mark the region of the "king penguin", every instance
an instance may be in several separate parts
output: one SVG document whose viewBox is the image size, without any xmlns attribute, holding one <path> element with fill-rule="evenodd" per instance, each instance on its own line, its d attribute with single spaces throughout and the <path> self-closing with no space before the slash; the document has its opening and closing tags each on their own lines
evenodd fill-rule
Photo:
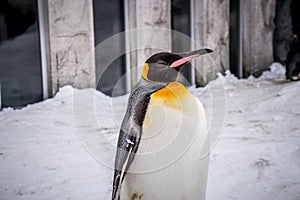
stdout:
<svg viewBox="0 0 300 200">
<path fill-rule="evenodd" d="M 202 152 L 208 152 L 208 134 L 205 113 L 201 102 L 188 91 L 185 86 L 178 82 L 179 70 L 193 59 L 201 55 L 213 52 L 209 49 L 202 49 L 189 52 L 181 53 L 174 53 L 164 52 L 155 54 L 148 58 L 143 67 L 141 79 L 132 91 L 129 97 L 127 109 L 120 129 L 116 153 L 112 196 L 112 200 L 205 200 L 206 192 L 209 156 L 201 156 Z"/>
</svg>

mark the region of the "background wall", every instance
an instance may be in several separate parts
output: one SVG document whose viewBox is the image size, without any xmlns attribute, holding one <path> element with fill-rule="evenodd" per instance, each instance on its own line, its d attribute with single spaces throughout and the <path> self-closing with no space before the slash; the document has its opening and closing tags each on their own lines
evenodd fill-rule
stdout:
<svg viewBox="0 0 300 200">
<path fill-rule="evenodd" d="M 77 88 L 95 87 L 95 66 L 94 59 L 91 55 L 89 63 L 82 64 L 88 53 L 92 51 L 94 46 L 92 4 L 92 0 L 54 0 L 52 1 L 48 0 L 49 18 L 49 22 L 50 72 L 51 76 L 50 80 L 53 92 L 53 94 L 63 85 L 70 84 Z M 218 72 L 224 73 L 230 67 L 229 58 L 229 44 L 230 0 L 195 0 L 191 2 L 191 28 L 192 36 L 195 41 L 193 49 L 208 47 L 214 50 L 211 59 L 207 56 L 195 61 L 196 70 L 195 77 L 195 82 L 197 86 L 203 86 L 211 80 L 215 79 Z M 126 36 L 127 40 L 127 48 L 133 50 L 127 58 L 130 65 L 130 81 L 133 86 L 139 79 L 144 61 L 151 55 L 160 51 L 171 51 L 172 47 L 171 34 L 169 30 L 171 27 L 171 0 L 128 0 L 125 5 L 127 12 L 124 17 L 126 30 L 141 30 L 141 28 L 163 28 L 167 31 L 157 31 L 149 29 L 149 31 L 137 31 L 133 34 Z M 262 71 L 267 70 L 269 66 L 273 61 L 273 37 L 276 0 L 258 0 L 254 1 L 242 1 L 242 25 L 243 36 L 241 41 L 243 48 L 243 67 L 244 77 L 251 75 L 258 76 Z"/>
</svg>

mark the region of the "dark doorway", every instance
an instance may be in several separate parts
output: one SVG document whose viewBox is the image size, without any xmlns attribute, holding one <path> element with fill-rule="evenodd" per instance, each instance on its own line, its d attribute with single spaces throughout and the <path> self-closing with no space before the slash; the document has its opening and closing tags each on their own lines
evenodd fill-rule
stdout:
<svg viewBox="0 0 300 200">
<path fill-rule="evenodd" d="M 288 52 L 290 51 L 292 41 L 297 37 L 298 41 L 300 37 L 300 17 L 299 13 L 300 7 L 300 0 L 276 0 L 276 9 L 275 22 L 274 39 L 273 43 L 274 47 L 274 61 L 279 62 L 285 64 Z"/>
<path fill-rule="evenodd" d="M 296 35 L 299 41 L 300 37 L 300 12 L 299 14 L 300 8 L 300 1 L 298 0 L 292 0 L 291 7 L 292 24 L 293 35 Z"/>
<path fill-rule="evenodd" d="M 286 58 L 288 53 L 290 49 L 290 45 L 292 41 L 292 37 L 293 33 L 292 27 L 291 6 L 292 0 L 276 0 L 276 3 L 275 20 L 274 19 L 275 26 L 273 43 L 274 49 L 274 54 L 273 52 L 275 62 L 279 62 L 283 64 L 285 64 Z"/>
<path fill-rule="evenodd" d="M 22 106 L 42 100 L 43 96 L 42 83 L 42 73 L 40 55 L 40 50 L 38 24 L 37 0 L 29 0 L 25 1 L 13 0 L 1 0 L 0 3 L 0 79 L 2 103 L 2 107 L 17 107 Z"/>
<path fill-rule="evenodd" d="M 108 95 L 121 95 L 126 93 L 126 86 L 125 79 L 120 78 L 125 74 L 126 70 L 125 56 L 123 55 L 118 58 L 111 63 L 106 69 L 102 64 L 103 55 L 99 55 L 97 52 L 97 45 L 101 44 L 105 40 L 119 33 L 124 31 L 124 6 L 122 0 L 93 0 L 94 18 L 95 41 L 96 53 L 96 67 L 97 89 L 104 93 Z M 120 46 L 112 50 L 116 51 L 124 52 L 125 46 L 125 38 L 120 38 L 116 45 Z M 123 81 L 123 83 L 120 83 L 120 80 Z M 119 56 L 118 52 L 114 52 L 117 53 Z"/>
<path fill-rule="evenodd" d="M 189 37 L 191 37 L 191 28 L 190 5 L 190 1 L 188 0 L 172 0 L 171 3 L 171 26 L 172 30 L 174 30 L 184 34 L 188 36 Z M 191 50 L 191 42 L 182 37 L 181 38 L 179 34 L 172 32 L 172 51 L 175 52 L 186 52 Z M 186 86 L 192 85 L 192 69 L 191 64 L 186 65 L 183 69 L 182 67 L 181 73 L 184 77 L 182 81 Z"/>
<path fill-rule="evenodd" d="M 241 6 L 242 0 L 230 0 L 230 25 L 229 29 L 230 51 L 230 70 L 236 77 L 241 78 L 243 77 L 242 68 L 243 70 L 242 63 L 242 37 L 241 12 Z"/>
</svg>

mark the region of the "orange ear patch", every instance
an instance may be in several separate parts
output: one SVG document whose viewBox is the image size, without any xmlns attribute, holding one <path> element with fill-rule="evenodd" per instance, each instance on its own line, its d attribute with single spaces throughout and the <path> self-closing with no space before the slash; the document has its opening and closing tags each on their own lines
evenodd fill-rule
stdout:
<svg viewBox="0 0 300 200">
<path fill-rule="evenodd" d="M 149 80 L 148 77 L 149 66 L 148 63 L 145 63 L 142 70 L 142 76 L 145 80 Z"/>
<path fill-rule="evenodd" d="M 173 108 L 177 109 L 181 109 L 183 100 L 189 96 L 190 94 L 186 88 L 181 84 L 177 82 L 170 82 L 167 86 L 159 90 L 151 95 L 151 99 L 150 104 L 153 105 L 159 105 Z"/>
</svg>

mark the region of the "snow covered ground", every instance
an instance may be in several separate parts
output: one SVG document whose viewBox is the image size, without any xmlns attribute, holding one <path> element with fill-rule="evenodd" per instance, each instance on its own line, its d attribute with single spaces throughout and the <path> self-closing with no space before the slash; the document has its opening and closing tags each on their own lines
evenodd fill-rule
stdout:
<svg viewBox="0 0 300 200">
<path fill-rule="evenodd" d="M 40 103 L 30 105 L 20 110 L 6 109 L 0 112 L 0 200 L 46 199 L 79 200 L 85 199 L 94 200 L 98 199 L 103 200 L 110 199 L 112 176 L 111 166 L 114 160 L 114 151 L 119 125 L 126 107 L 127 96 L 111 98 L 92 89 L 78 90 L 66 85 L 54 98 Z M 284 68 L 278 64 L 273 64 L 270 72 L 266 72 L 258 79 L 251 78 L 244 80 L 238 80 L 230 74 L 219 76 L 218 81 L 223 81 L 226 94 L 226 116 L 222 133 L 211 153 L 207 200 L 225 200 L 230 199 L 251 200 L 255 199 L 294 200 L 300 199 L 300 130 L 299 126 L 300 112 L 300 82 L 288 82 L 284 80 Z M 212 81 L 207 88 L 190 89 L 204 104 L 209 119 L 211 119 L 210 108 L 211 101 L 210 97 L 209 86 L 213 86 L 216 81 Z"/>
</svg>

